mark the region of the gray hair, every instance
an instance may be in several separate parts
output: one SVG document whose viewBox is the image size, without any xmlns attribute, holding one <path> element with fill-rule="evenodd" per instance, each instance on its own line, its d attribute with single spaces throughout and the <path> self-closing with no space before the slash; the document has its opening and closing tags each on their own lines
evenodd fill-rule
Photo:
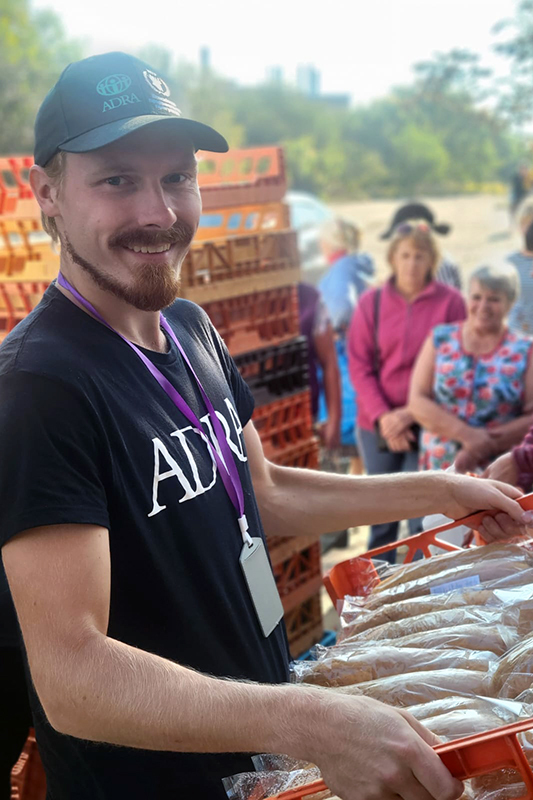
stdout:
<svg viewBox="0 0 533 800">
<path fill-rule="evenodd" d="M 492 291 L 504 293 L 512 305 L 517 300 L 520 293 L 520 279 L 517 271 L 513 265 L 509 263 L 503 262 L 502 263 L 491 265 L 484 265 L 477 268 L 470 274 L 468 283 L 469 289 L 473 280 L 477 280 L 480 284 Z"/>
</svg>

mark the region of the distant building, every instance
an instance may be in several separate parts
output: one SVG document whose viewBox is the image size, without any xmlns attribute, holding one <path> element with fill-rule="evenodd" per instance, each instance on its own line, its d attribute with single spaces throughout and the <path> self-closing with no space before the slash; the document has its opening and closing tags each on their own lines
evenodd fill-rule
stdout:
<svg viewBox="0 0 533 800">
<path fill-rule="evenodd" d="M 282 86 L 284 82 L 284 77 L 283 68 L 278 65 L 275 65 L 267 67 L 266 72 L 266 80 L 269 84 L 278 86 Z"/>
<path fill-rule="evenodd" d="M 334 107 L 339 108 L 348 108 L 352 99 L 350 94 L 337 93 L 339 94 L 324 94 L 320 95 L 320 100 Z"/>
<path fill-rule="evenodd" d="M 200 68 L 203 73 L 209 72 L 211 68 L 211 55 L 210 48 L 205 46 L 200 49 L 199 58 L 200 64 Z"/>
<path fill-rule="evenodd" d="M 318 69 L 312 65 L 299 65 L 297 69 L 296 84 L 299 91 L 312 98 L 317 98 L 320 94 L 320 73 Z"/>
</svg>

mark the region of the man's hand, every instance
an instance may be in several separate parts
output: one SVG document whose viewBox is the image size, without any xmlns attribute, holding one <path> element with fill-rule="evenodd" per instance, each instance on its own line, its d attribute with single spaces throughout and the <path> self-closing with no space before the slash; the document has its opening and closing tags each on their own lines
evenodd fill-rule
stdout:
<svg viewBox="0 0 533 800">
<path fill-rule="evenodd" d="M 309 755 L 320 768 L 327 786 L 345 800 L 392 800 L 399 797 L 409 800 L 456 800 L 463 792 L 463 785 L 452 777 L 432 748 L 440 740 L 425 728 L 407 712 L 395 709 L 366 697 L 346 697 L 329 692 L 325 717 L 319 731 L 314 732 L 316 752 Z"/>
<path fill-rule="evenodd" d="M 526 526 L 533 522 L 533 512 L 523 510 L 516 501 L 523 494 L 520 490 L 505 483 L 489 479 L 488 480 L 446 473 L 443 477 L 446 487 L 443 497 L 442 513 L 457 520 L 476 511 L 487 510 L 504 513 L 484 517 L 479 533 L 488 542 L 513 538 L 529 535 Z"/>
<path fill-rule="evenodd" d="M 379 419 L 379 428 L 382 436 L 387 439 L 393 439 L 398 437 L 404 433 L 413 423 L 414 419 L 412 415 L 405 406 L 385 413 Z"/>
<path fill-rule="evenodd" d="M 518 469 L 513 455 L 509 452 L 502 455 L 491 464 L 485 471 L 482 477 L 503 482 L 511 485 L 516 486 L 518 479 Z"/>
</svg>

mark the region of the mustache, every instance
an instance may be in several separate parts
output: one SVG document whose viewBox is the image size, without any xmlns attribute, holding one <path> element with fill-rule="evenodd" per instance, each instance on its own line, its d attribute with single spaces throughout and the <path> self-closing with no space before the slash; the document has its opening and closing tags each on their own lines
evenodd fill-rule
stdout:
<svg viewBox="0 0 533 800">
<path fill-rule="evenodd" d="M 171 245 L 176 244 L 190 245 L 195 234 L 195 228 L 184 222 L 178 222 L 170 229 L 162 231 L 152 231 L 145 229 L 137 229 L 119 233 L 110 238 L 109 243 L 109 247 L 156 247 L 167 244 Z"/>
</svg>

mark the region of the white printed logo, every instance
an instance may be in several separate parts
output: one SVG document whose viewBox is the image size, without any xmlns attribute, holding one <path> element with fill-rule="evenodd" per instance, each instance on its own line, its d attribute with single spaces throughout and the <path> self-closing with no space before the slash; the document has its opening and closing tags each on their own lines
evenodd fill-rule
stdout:
<svg viewBox="0 0 533 800">
<path fill-rule="evenodd" d="M 168 97 L 170 93 L 170 89 L 169 88 L 163 79 L 159 77 L 156 73 L 150 70 L 144 70 L 143 73 L 145 79 L 150 87 L 156 92 L 161 95 Z"/>
</svg>

